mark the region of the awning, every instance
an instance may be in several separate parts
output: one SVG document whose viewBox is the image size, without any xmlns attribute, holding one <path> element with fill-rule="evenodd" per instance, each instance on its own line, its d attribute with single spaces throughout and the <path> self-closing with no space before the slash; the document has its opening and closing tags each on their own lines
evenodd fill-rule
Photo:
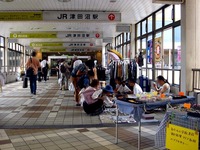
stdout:
<svg viewBox="0 0 200 150">
<path fill-rule="evenodd" d="M 121 52 L 120 54 L 117 50 L 111 49 L 113 50 L 108 50 L 108 54 L 112 57 L 113 57 L 114 60 L 118 60 L 123 58 L 121 54 Z"/>
</svg>

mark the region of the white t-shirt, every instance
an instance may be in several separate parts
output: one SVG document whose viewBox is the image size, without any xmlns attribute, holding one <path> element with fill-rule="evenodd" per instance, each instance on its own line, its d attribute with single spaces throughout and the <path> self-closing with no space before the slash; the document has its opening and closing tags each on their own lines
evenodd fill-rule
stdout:
<svg viewBox="0 0 200 150">
<path fill-rule="evenodd" d="M 131 90 L 125 85 L 126 86 L 120 85 L 117 91 L 117 92 L 124 93 L 122 92 L 128 93 L 126 92 L 131 92 Z"/>
<path fill-rule="evenodd" d="M 164 86 L 166 90 L 164 93 L 167 94 L 171 93 L 170 92 L 170 85 L 167 83 L 166 83 L 158 89 L 160 90 L 161 92 Z"/>
<path fill-rule="evenodd" d="M 112 101 L 108 96 L 104 95 L 103 97 L 104 103 L 106 107 L 112 107 L 114 103 Z"/>
<path fill-rule="evenodd" d="M 45 60 L 44 59 L 41 63 L 41 67 L 43 68 L 46 67 L 47 61 Z"/>
<path fill-rule="evenodd" d="M 143 93 L 143 92 L 140 86 L 136 83 L 135 84 L 133 89 L 133 93 L 134 95 Z"/>
<path fill-rule="evenodd" d="M 82 61 L 80 60 L 76 60 L 73 64 L 73 70 L 76 66 L 80 66 L 78 65 L 82 64 Z"/>
</svg>

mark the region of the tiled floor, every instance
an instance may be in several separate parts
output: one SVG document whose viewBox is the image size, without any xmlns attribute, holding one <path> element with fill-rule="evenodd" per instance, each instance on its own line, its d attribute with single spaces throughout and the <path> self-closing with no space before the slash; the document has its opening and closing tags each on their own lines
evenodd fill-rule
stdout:
<svg viewBox="0 0 200 150">
<path fill-rule="evenodd" d="M 132 127 L 124 127 L 119 129 L 119 143 L 115 144 L 115 128 L 91 128 L 69 129 L 34 129 L 30 130 L 30 129 L 0 130 L 0 149 L 3 150 L 137 150 L 137 129 Z M 145 127 L 142 129 L 147 131 L 142 133 L 143 137 L 142 138 L 141 150 L 159 150 L 154 147 L 153 134 L 154 136 L 155 132 L 151 125 L 150 127 Z"/>
<path fill-rule="evenodd" d="M 77 126 L 82 125 L 101 125 L 101 120 L 100 122 L 99 116 L 89 116 L 84 113 L 82 107 L 75 107 L 74 97 L 72 92 L 68 91 L 60 91 L 56 80 L 51 80 L 46 83 L 38 83 L 38 90 L 36 96 L 30 95 L 29 88 L 25 89 L 22 88 L 22 82 L 13 83 L 5 86 L 2 93 L 0 93 L 0 128 L 8 128 L 13 127 L 11 128 L 35 127 L 35 128 L 39 127 L 54 126 L 60 127 L 65 126 L 65 127 L 75 125 Z"/>
<path fill-rule="evenodd" d="M 28 89 L 22 89 L 22 82 L 19 82 L 6 85 L 3 89 L 3 93 L 0 93 L 0 150 L 121 150 L 137 150 L 137 133 L 138 131 L 137 126 L 121 126 L 119 129 L 119 143 L 115 144 L 115 127 L 104 127 L 98 128 L 106 124 L 102 123 L 99 116 L 89 116 L 84 113 L 81 107 L 76 107 L 73 99 L 73 93 L 68 91 L 59 91 L 56 79 L 52 79 L 46 83 L 38 83 L 38 92 L 36 96 L 31 95 Z M 159 150 L 154 147 L 154 135 L 158 125 L 142 126 L 142 142 L 141 146 L 143 150 Z M 114 125 L 112 121 L 110 121 L 110 125 Z"/>
</svg>

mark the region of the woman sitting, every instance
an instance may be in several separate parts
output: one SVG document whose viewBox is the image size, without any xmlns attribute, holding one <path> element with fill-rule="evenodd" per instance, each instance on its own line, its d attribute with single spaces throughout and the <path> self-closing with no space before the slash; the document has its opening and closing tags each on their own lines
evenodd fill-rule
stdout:
<svg viewBox="0 0 200 150">
<path fill-rule="evenodd" d="M 160 94 L 169 94 L 170 92 L 170 85 L 166 79 L 162 76 L 158 76 L 157 79 L 157 84 L 155 83 L 154 82 L 154 87 L 156 91 Z M 156 85 L 158 84 L 159 86 Z"/>
<path fill-rule="evenodd" d="M 102 99 L 98 99 L 99 95 L 103 92 L 102 91 L 99 87 L 100 87 L 99 81 L 97 79 L 93 79 L 95 80 L 92 80 L 91 85 L 85 89 L 86 90 L 82 93 L 84 97 L 85 101 L 83 103 L 83 108 L 86 113 L 92 115 L 98 115 L 103 112 L 103 101 Z"/>
</svg>

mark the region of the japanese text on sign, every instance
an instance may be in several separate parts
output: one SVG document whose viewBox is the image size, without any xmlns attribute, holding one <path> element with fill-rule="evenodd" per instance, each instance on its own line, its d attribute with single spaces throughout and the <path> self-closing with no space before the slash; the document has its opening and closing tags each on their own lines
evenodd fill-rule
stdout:
<svg viewBox="0 0 200 150">
<path fill-rule="evenodd" d="M 169 125 L 167 128 L 166 135 L 166 147 L 167 149 L 180 150 L 186 150 L 190 149 L 194 150 L 198 150 L 199 140 L 199 133 L 194 130 L 189 129 L 174 125 L 170 124 Z"/>
</svg>

